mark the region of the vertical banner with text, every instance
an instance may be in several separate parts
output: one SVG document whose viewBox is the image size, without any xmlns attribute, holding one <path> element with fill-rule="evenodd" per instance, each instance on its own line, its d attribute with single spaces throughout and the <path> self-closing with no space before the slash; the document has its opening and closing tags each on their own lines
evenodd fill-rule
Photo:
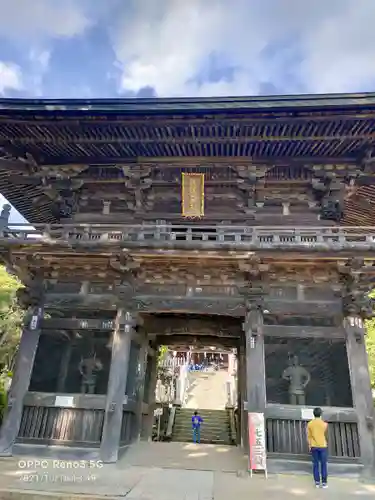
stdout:
<svg viewBox="0 0 375 500">
<path fill-rule="evenodd" d="M 196 173 L 182 173 L 182 215 L 187 218 L 202 217 L 204 214 L 204 174 Z"/>
<path fill-rule="evenodd" d="M 267 467 L 266 460 L 266 450 L 265 427 L 264 413 L 248 413 L 248 423 L 249 445 L 249 470 L 254 471 L 266 471 Z"/>
</svg>

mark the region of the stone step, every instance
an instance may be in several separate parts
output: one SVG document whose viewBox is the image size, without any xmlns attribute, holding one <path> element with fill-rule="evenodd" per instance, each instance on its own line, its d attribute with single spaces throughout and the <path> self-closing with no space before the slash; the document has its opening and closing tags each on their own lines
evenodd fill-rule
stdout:
<svg viewBox="0 0 375 500">
<path fill-rule="evenodd" d="M 200 425 L 205 428 L 213 427 L 217 427 L 221 428 L 230 426 L 228 420 L 218 421 L 210 421 L 206 420 Z M 181 426 L 189 428 L 193 427 L 192 426 L 192 424 L 190 420 L 189 421 L 183 420 L 185 421 L 177 420 L 175 418 L 175 426 Z"/>
<path fill-rule="evenodd" d="M 201 418 L 205 421 L 209 422 L 213 421 L 224 422 L 228 420 L 228 415 L 225 414 L 221 415 L 208 415 L 200 414 Z M 175 418 L 178 418 L 182 420 L 189 421 L 191 422 L 192 416 L 192 414 L 187 415 L 176 412 Z"/>
<path fill-rule="evenodd" d="M 232 440 L 229 439 L 229 437 L 221 437 L 223 436 L 217 437 L 209 437 L 201 436 L 200 441 L 200 442 L 210 444 L 218 444 L 222 443 L 225 444 L 230 445 L 234 444 Z M 174 442 L 184 442 L 188 443 L 193 441 L 193 437 L 192 435 L 188 436 L 182 435 L 184 436 L 174 436 L 172 440 Z"/>
<path fill-rule="evenodd" d="M 206 427 L 209 426 L 224 426 L 229 424 L 228 419 L 216 420 L 203 419 L 203 423 L 201 425 Z M 191 419 L 181 419 L 175 418 L 175 424 L 179 424 L 184 425 L 191 428 L 192 424 Z"/>
<path fill-rule="evenodd" d="M 228 417 L 224 419 L 203 419 L 203 421 L 202 425 L 208 426 L 212 425 L 215 426 L 219 425 L 220 426 L 226 425 L 229 421 Z M 192 425 L 192 421 L 191 418 L 185 419 L 187 418 L 180 418 L 177 416 L 175 416 L 175 420 L 176 424 L 178 422 L 185 425 L 190 426 Z"/>
<path fill-rule="evenodd" d="M 220 431 L 222 432 L 202 432 L 200 433 L 202 437 L 211 438 L 217 437 L 230 439 L 229 432 L 225 431 Z M 173 433 L 173 436 L 184 436 L 191 437 L 192 435 L 192 430 L 191 430 L 187 432 L 183 431 L 178 431 Z"/>
<path fill-rule="evenodd" d="M 213 428 L 207 428 L 201 429 L 201 433 L 208 434 L 215 434 L 222 433 L 224 432 L 229 433 L 229 427 L 217 427 Z M 193 428 L 189 427 L 182 427 L 178 426 L 174 428 L 173 432 L 176 433 L 191 433 Z"/>
<path fill-rule="evenodd" d="M 231 445 L 231 441 L 228 436 L 202 436 L 202 434 L 200 440 L 203 442 L 210 443 L 225 442 Z M 193 436 L 191 435 L 178 435 L 173 438 L 173 441 L 184 442 L 189 442 L 193 441 Z"/>
<path fill-rule="evenodd" d="M 228 431 L 204 432 L 201 431 L 201 436 L 205 436 L 209 437 L 214 436 L 228 436 L 229 439 L 229 433 Z M 173 435 L 182 435 L 191 436 L 193 431 L 191 429 L 187 431 L 181 430 L 179 430 L 173 433 Z"/>
<path fill-rule="evenodd" d="M 207 435 L 205 436 L 214 435 L 229 435 L 229 430 L 227 429 L 214 429 L 212 430 L 208 429 L 204 429 L 206 430 L 201 430 L 201 435 Z M 173 434 L 175 435 L 180 434 L 189 435 L 194 431 L 190 428 L 191 429 L 183 429 L 179 428 L 181 429 L 176 429 Z"/>
<path fill-rule="evenodd" d="M 228 411 L 225 409 L 211 409 L 199 408 L 201 409 L 197 410 L 199 414 L 217 414 L 219 415 L 223 413 L 225 413 Z M 194 409 L 188 408 L 178 408 L 178 411 L 182 413 L 191 414 L 195 411 Z"/>
<path fill-rule="evenodd" d="M 216 436 L 212 437 L 202 436 L 201 435 L 200 440 L 203 443 L 212 443 L 210 444 L 221 443 L 232 444 L 232 441 L 226 436 Z M 175 442 L 191 442 L 193 441 L 193 437 L 192 435 L 188 436 L 182 435 L 183 436 L 178 435 L 173 438 L 174 443 Z"/>
<path fill-rule="evenodd" d="M 204 409 L 199 411 L 199 415 L 203 418 L 203 422 L 200 435 L 202 444 L 203 443 L 232 444 L 229 421 L 229 413 L 225 410 L 217 410 L 213 409 L 205 410 Z M 172 436 L 172 441 L 186 442 L 190 442 L 193 440 L 192 433 L 191 418 L 193 413 L 191 409 L 179 408 L 176 412 Z"/>
</svg>

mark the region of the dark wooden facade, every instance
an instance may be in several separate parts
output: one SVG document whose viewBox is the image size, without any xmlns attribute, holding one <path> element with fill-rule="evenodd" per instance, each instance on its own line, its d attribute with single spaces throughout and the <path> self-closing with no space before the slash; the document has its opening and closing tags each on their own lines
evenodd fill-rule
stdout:
<svg viewBox="0 0 375 500">
<path fill-rule="evenodd" d="M 372 305 L 367 296 L 375 277 L 375 233 L 373 212 L 375 95 L 291 98 L 202 100 L 157 100 L 85 102 L 0 101 L 0 190 L 29 221 L 30 227 L 9 226 L 7 210 L 2 212 L 1 259 L 26 285 L 19 298 L 30 311 L 21 342 L 18 365 L 12 386 L 9 412 L 1 431 L 0 446 L 3 453 L 11 453 L 15 442 L 95 447 L 104 461 L 116 461 L 119 448 L 143 436 L 149 437 L 153 411 L 157 347 L 162 344 L 179 346 L 191 343 L 238 349 L 239 403 L 242 440 L 246 446 L 246 411 L 265 413 L 268 454 L 276 457 L 306 456 L 305 428 L 309 409 L 321 405 L 330 424 L 330 452 L 335 459 L 362 463 L 366 472 L 375 470 L 374 413 L 364 339 L 363 321 L 372 315 Z M 181 173 L 205 174 L 205 217 L 188 221 L 181 216 Z M 310 378 L 305 392 L 293 393 L 284 376 L 288 367 L 301 365 Z M 96 377 L 82 389 L 78 384 L 88 358 Z M 38 367 L 49 362 L 50 372 Z"/>
</svg>

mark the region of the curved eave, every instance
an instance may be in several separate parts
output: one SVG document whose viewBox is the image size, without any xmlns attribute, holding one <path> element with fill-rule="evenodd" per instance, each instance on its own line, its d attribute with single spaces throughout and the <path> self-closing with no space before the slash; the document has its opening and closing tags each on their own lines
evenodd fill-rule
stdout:
<svg viewBox="0 0 375 500">
<path fill-rule="evenodd" d="M 37 116 L 5 117 L 0 115 L 0 145 L 13 155 L 19 157 L 29 153 L 39 165 L 94 164 L 123 163 L 151 158 L 197 157 L 223 157 L 252 158 L 257 161 L 285 158 L 321 158 L 355 161 L 375 142 L 375 106 L 373 112 L 360 117 L 354 112 L 338 117 L 329 113 L 323 118 L 313 113 L 306 118 L 285 116 L 277 120 L 270 112 L 256 121 L 252 115 L 231 116 L 231 111 L 220 117 L 206 119 L 196 116 L 168 118 L 164 116 L 126 117 L 120 114 L 115 115 L 71 117 L 57 111 L 48 118 Z"/>
<path fill-rule="evenodd" d="M 41 188 L 37 186 L 24 185 L 20 186 L 14 184 L 9 181 L 7 174 L 4 170 L 0 170 L 0 192 L 29 223 L 56 223 L 57 221 L 52 215 L 52 203 L 49 201 L 39 206 L 35 206 L 32 201 L 43 194 L 43 192 Z"/>
<path fill-rule="evenodd" d="M 64 100 L 0 99 L 0 146 L 11 149 L 10 154 L 22 157 L 28 152 L 40 164 L 57 166 L 75 163 L 89 164 L 122 163 L 134 161 L 140 158 L 207 157 L 237 157 L 261 159 L 271 161 L 275 158 L 322 158 L 356 162 L 367 148 L 375 145 L 375 93 L 353 94 L 253 97 L 152 99 Z M 51 212 L 51 202 L 47 201 L 41 206 L 33 205 L 32 201 L 43 193 L 41 187 L 12 185 L 6 169 L 0 169 L 0 191 L 29 222 L 54 222 Z M 374 225 L 375 187 L 364 187 L 359 189 L 355 198 L 347 203 L 345 214 L 345 224 L 358 225 Z M 201 118 L 213 118 L 206 123 Z M 246 120 L 256 120 L 249 126 Z"/>
<path fill-rule="evenodd" d="M 317 108 L 338 107 L 338 108 L 375 106 L 375 93 L 352 93 L 350 94 L 291 95 L 273 96 L 258 96 L 254 97 L 242 96 L 237 97 L 173 98 L 85 99 L 0 99 L 0 112 L 9 111 L 66 111 L 102 111 L 106 112 L 121 111 L 171 111 L 176 112 L 180 111 L 215 110 L 248 110 L 290 108 Z"/>
<path fill-rule="evenodd" d="M 358 189 L 355 195 L 346 202 L 343 225 L 364 226 L 375 226 L 375 186 L 363 186 Z"/>
</svg>

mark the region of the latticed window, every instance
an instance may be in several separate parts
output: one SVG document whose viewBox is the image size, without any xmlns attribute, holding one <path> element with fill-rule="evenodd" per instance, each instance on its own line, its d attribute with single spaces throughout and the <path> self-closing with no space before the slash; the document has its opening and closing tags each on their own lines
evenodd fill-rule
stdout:
<svg viewBox="0 0 375 500">
<path fill-rule="evenodd" d="M 345 342 L 340 340 L 331 341 L 320 339 L 304 339 L 298 338 L 288 339 L 280 337 L 265 337 L 265 357 L 267 402 L 272 403 L 314 406 L 352 407 L 352 398 L 348 363 Z"/>
<path fill-rule="evenodd" d="M 38 346 L 29 391 L 45 392 L 76 393 L 106 394 L 108 382 L 111 356 L 110 332 L 88 330 L 77 333 L 72 332 L 72 339 L 64 335 L 42 334 Z"/>
</svg>

